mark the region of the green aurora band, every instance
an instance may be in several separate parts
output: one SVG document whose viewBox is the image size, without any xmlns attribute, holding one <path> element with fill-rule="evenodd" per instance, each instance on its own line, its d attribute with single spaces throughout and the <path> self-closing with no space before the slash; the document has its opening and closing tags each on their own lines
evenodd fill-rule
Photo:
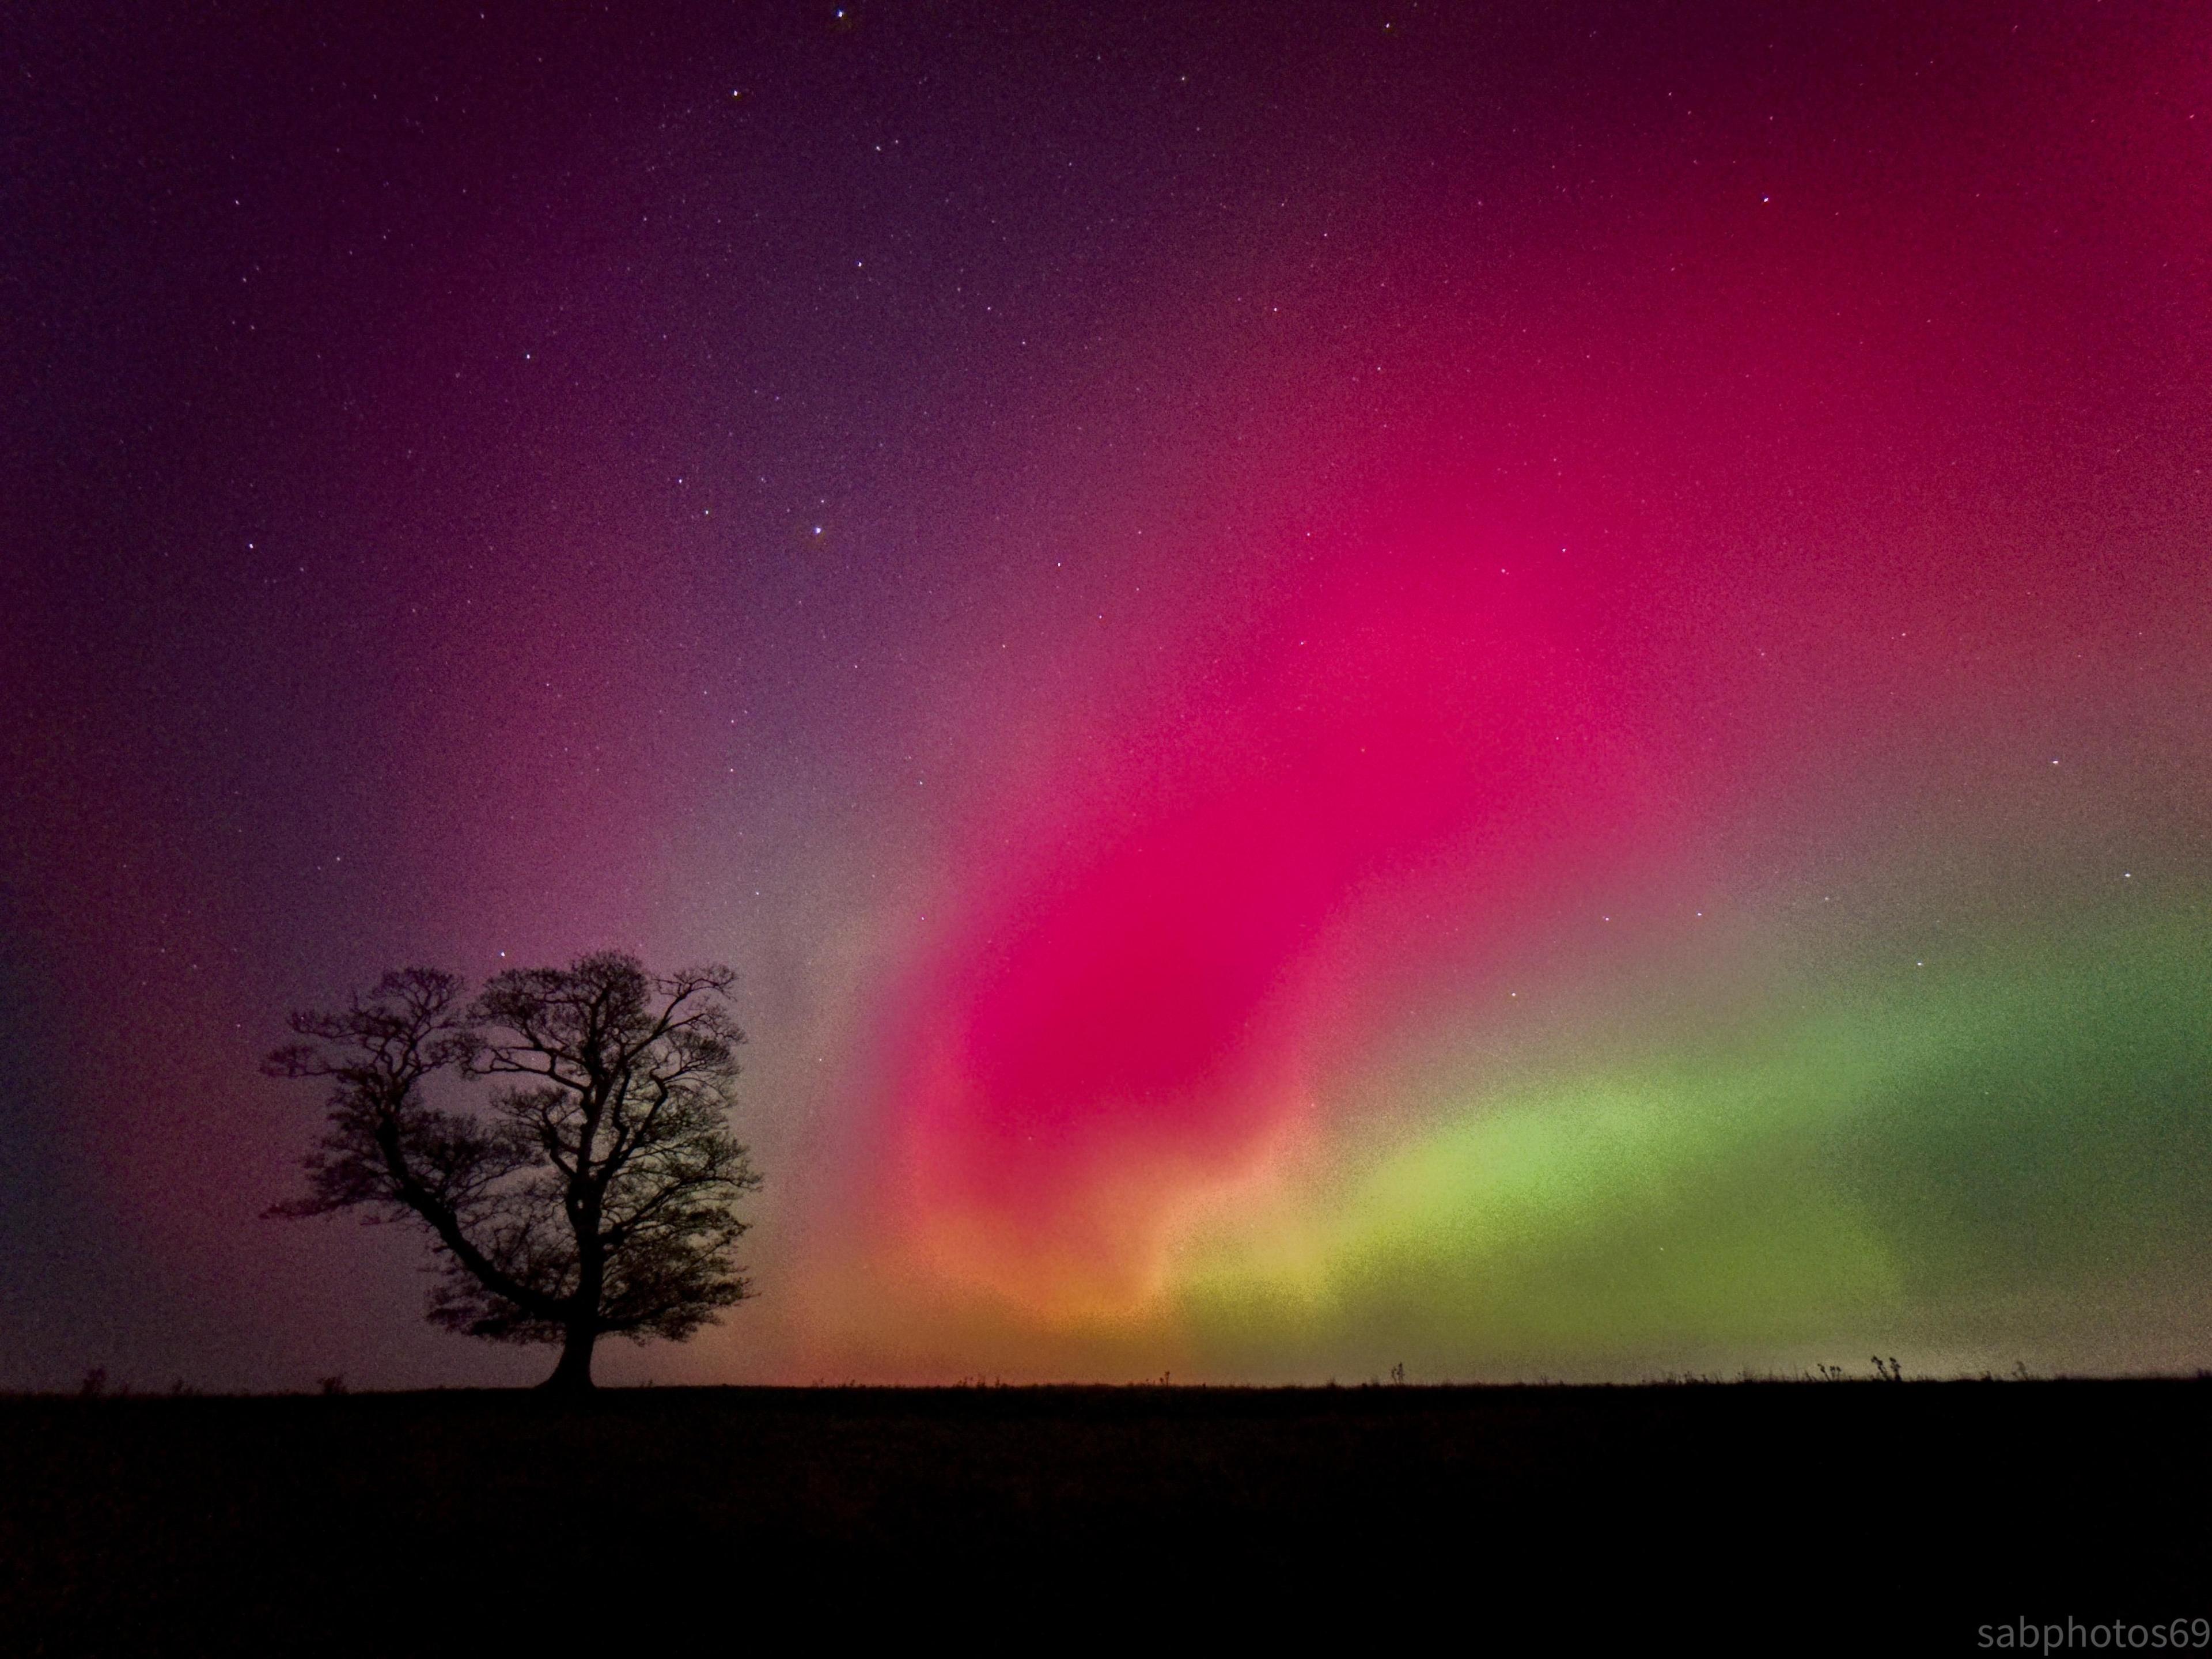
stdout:
<svg viewBox="0 0 2212 1659">
<path fill-rule="evenodd" d="M 2101 1297 L 2185 1285 L 2212 1234 L 2212 952 L 2201 906 L 2145 919 L 2118 906 L 2087 921 L 1990 942 L 1961 962 L 1770 978 L 1748 1012 L 1708 985 L 1668 994 L 1663 1014 L 1571 1040 L 1581 1060 L 1561 1059 L 1556 1037 L 1501 1066 L 1494 1049 L 1432 1052 L 1421 1067 L 1413 1126 L 1273 1214 L 1195 1237 L 1179 1255 L 1177 1300 L 1206 1369 L 1235 1374 L 1289 1371 L 1330 1352 L 1361 1376 L 1397 1357 L 1426 1375 L 1506 1376 L 1537 1359 L 1623 1375 L 1715 1354 L 1852 1358 L 1841 1333 L 1924 1343 L 1971 1364 L 1979 1332 L 2002 1345 L 2023 1301 L 2046 1304 L 2043 1319 L 2094 1322 Z"/>
</svg>

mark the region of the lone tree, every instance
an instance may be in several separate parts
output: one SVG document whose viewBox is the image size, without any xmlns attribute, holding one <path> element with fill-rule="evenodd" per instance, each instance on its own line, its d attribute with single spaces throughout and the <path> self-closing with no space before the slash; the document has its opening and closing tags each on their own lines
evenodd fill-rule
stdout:
<svg viewBox="0 0 2212 1659">
<path fill-rule="evenodd" d="M 495 976 L 471 1002 L 459 977 L 422 967 L 392 972 L 342 1012 L 295 1013 L 289 1023 L 302 1040 L 274 1052 L 264 1064 L 270 1075 L 331 1079 L 327 1133 L 306 1161 L 309 1194 L 270 1213 L 300 1218 L 367 1206 L 381 1219 L 412 1219 L 430 1232 L 443 1269 L 428 1317 L 451 1330 L 500 1341 L 561 1345 L 548 1389 L 589 1389 L 593 1346 L 603 1334 L 683 1340 L 750 1292 L 730 1253 L 747 1228 L 732 1206 L 760 1181 L 727 1126 L 742 1035 L 726 1011 L 732 970 L 717 965 L 653 976 L 632 956 L 603 952 L 562 969 L 512 970 Z M 495 1080 L 488 1113 L 433 1104 L 425 1087 L 442 1073 L 459 1081 Z"/>
</svg>

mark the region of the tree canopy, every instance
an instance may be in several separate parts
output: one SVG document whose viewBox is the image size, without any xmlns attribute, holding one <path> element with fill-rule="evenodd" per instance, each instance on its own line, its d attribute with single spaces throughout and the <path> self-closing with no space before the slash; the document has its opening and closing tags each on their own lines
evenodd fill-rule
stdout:
<svg viewBox="0 0 2212 1659">
<path fill-rule="evenodd" d="M 750 1293 L 732 1253 L 747 1228 L 734 1206 L 760 1179 L 728 1126 L 742 1036 L 727 1008 L 732 971 L 717 964 L 656 976 L 630 955 L 611 952 L 584 957 L 568 967 L 510 970 L 493 977 L 471 1000 L 458 975 L 419 966 L 392 972 L 343 1010 L 292 1015 L 297 1041 L 271 1054 L 264 1067 L 274 1075 L 331 1080 L 326 1133 L 305 1161 L 308 1193 L 271 1212 L 299 1218 L 360 1207 L 426 1229 L 443 1268 L 428 1316 L 447 1329 L 495 1340 L 562 1346 L 549 1387 L 589 1388 L 592 1351 L 600 1335 L 683 1340 Z M 489 1085 L 487 1110 L 434 1102 L 429 1089 L 437 1079 Z"/>
</svg>

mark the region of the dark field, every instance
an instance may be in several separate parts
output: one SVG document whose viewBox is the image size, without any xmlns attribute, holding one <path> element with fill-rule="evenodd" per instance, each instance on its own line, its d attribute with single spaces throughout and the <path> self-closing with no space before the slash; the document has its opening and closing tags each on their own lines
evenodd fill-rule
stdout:
<svg viewBox="0 0 2212 1659">
<path fill-rule="evenodd" d="M 406 1652 L 507 1644 L 544 1631 L 659 1649 L 678 1632 L 727 1622 L 699 1651 L 752 1649 L 793 1621 L 824 1637 L 864 1626 L 923 1637 L 1000 1636 L 1048 1648 L 1122 1626 L 1188 1633 L 1194 1601 L 1230 1627 L 1347 1620 L 1373 1644 L 1406 1645 L 1440 1614 L 1455 1652 L 1538 1625 L 1564 1644 L 1591 1630 L 1698 1648 L 1748 1622 L 1789 1650 L 1972 1650 L 1978 1625 L 2021 1617 L 2166 1620 L 2207 1614 L 2211 1384 L 2146 1381 L 1266 1390 L 1128 1389 L 629 1390 L 561 1405 L 529 1394 L 0 1400 L 0 1646 L 11 1652 Z"/>
</svg>

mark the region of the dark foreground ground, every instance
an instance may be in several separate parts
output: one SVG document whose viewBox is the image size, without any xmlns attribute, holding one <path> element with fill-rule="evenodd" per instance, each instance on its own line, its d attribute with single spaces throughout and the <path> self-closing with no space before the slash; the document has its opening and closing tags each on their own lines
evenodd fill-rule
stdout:
<svg viewBox="0 0 2212 1659">
<path fill-rule="evenodd" d="M 1181 1645 L 1201 1631 L 1338 1630 L 1363 1648 L 1572 1650 L 1591 1636 L 1703 1651 L 1749 1630 L 1790 1650 L 1980 1651 L 1980 1626 L 2020 1620 L 2201 1620 L 2212 1607 L 2212 1382 L 2143 1381 L 1256 1390 L 1130 1389 L 637 1390 L 559 1405 L 530 1395 L 465 1392 L 348 1397 L 0 1399 L 0 1652 L 70 1653 L 619 1650 L 728 1652 L 888 1633 L 902 1645 L 970 1638 L 1001 1646 Z"/>
</svg>

